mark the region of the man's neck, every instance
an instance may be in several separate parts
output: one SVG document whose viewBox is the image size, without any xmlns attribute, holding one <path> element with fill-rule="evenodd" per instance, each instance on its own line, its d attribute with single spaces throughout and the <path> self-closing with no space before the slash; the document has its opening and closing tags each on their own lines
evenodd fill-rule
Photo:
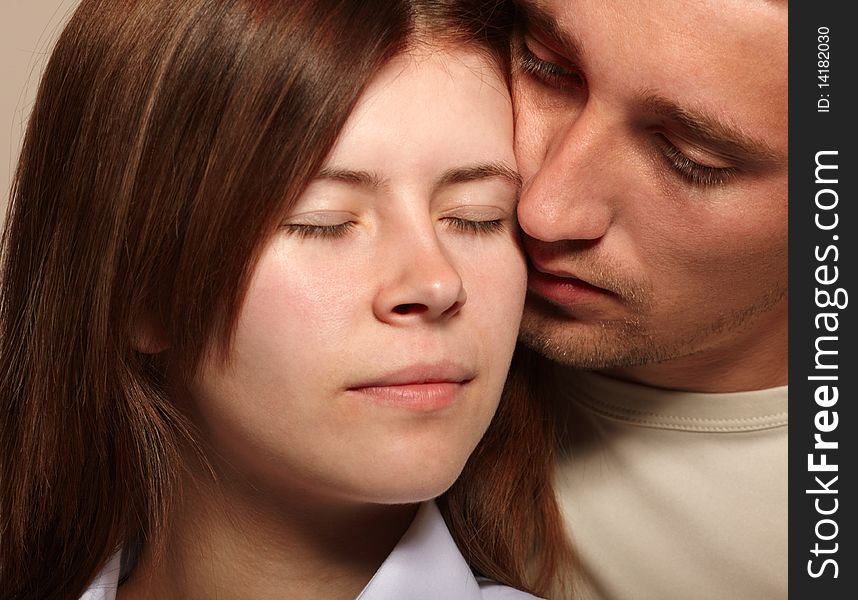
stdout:
<svg viewBox="0 0 858 600">
<path fill-rule="evenodd" d="M 615 378 L 660 388 L 709 393 L 718 393 L 750 391 L 783 386 L 788 384 L 788 346 L 787 323 L 785 318 L 776 321 L 768 328 L 748 333 L 733 340 L 686 355 L 656 363 L 600 370 L 602 374 Z"/>
</svg>

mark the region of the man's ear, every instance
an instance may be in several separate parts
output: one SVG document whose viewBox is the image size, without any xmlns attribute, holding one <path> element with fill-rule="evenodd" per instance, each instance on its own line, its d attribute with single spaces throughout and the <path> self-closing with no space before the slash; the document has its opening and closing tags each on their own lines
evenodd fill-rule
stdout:
<svg viewBox="0 0 858 600">
<path fill-rule="evenodd" d="M 139 352 L 146 354 L 158 354 L 166 350 L 171 346 L 165 328 L 159 320 L 152 315 L 148 314 L 138 317 L 134 322 L 131 340 L 133 348 Z"/>
</svg>

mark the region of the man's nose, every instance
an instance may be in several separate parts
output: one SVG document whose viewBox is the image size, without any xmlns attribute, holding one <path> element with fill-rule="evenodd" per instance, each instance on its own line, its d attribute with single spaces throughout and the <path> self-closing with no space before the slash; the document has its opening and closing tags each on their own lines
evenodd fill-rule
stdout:
<svg viewBox="0 0 858 600">
<path fill-rule="evenodd" d="M 536 140 L 531 159 L 536 170 L 524 186 L 518 207 L 518 217 L 522 229 L 528 236 L 543 242 L 571 241 L 576 240 L 594 242 L 605 235 L 614 219 L 621 178 L 616 169 L 617 137 L 604 115 L 588 105 L 573 121 L 559 119 L 543 121 L 540 139 Z"/>
<path fill-rule="evenodd" d="M 467 295 L 459 272 L 439 241 L 434 235 L 409 236 L 387 252 L 388 258 L 383 269 L 383 282 L 374 299 L 373 310 L 378 320 L 394 325 L 403 325 L 419 321 L 424 322 L 446 320 L 457 314 L 465 303 Z"/>
</svg>

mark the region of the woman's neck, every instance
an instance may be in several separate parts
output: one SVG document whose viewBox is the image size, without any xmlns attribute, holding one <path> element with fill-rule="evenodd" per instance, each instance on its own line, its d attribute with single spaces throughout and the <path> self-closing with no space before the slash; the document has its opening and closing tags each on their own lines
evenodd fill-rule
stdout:
<svg viewBox="0 0 858 600">
<path fill-rule="evenodd" d="M 188 486 L 171 519 L 162 555 L 157 557 L 151 548 L 145 547 L 128 581 L 119 588 L 118 600 L 135 600 L 145 598 L 180 598 L 185 599 L 223 597 L 318 599 L 355 599 L 410 525 L 416 510 L 416 505 L 359 504 L 316 498 L 299 500 L 294 493 L 285 498 L 234 484 L 224 484 Z"/>
</svg>

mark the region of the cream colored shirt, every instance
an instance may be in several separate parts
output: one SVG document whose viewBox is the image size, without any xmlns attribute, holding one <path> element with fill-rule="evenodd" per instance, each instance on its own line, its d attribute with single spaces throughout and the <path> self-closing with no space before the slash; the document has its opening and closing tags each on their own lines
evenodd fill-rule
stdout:
<svg viewBox="0 0 858 600">
<path fill-rule="evenodd" d="M 627 383 L 590 373 L 564 371 L 560 376 L 565 395 L 559 405 L 568 407 L 565 451 L 558 466 L 559 492 L 567 523 L 581 562 L 583 599 L 639 600 L 774 599 L 787 598 L 787 387 L 741 393 L 705 394 L 671 391 Z"/>
</svg>

